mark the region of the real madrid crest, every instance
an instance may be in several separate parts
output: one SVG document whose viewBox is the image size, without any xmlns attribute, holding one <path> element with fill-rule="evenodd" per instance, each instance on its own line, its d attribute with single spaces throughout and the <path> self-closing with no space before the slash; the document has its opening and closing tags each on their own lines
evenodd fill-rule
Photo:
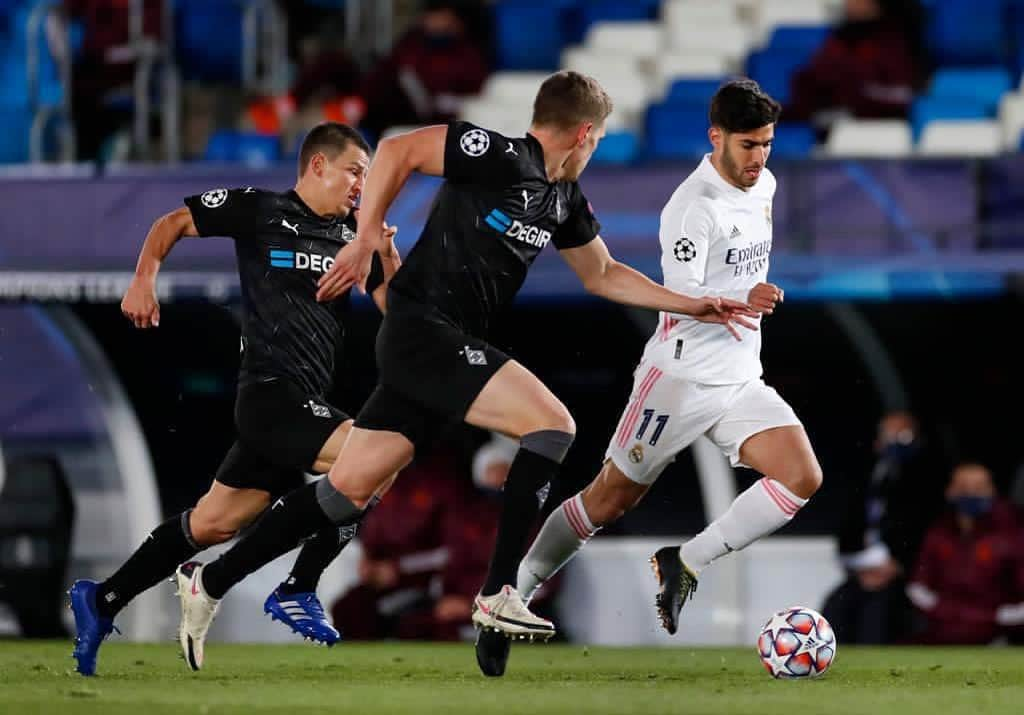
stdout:
<svg viewBox="0 0 1024 715">
<path fill-rule="evenodd" d="M 765 207 L 765 218 L 766 222 L 770 227 L 772 224 L 772 202 L 773 201 L 769 200 Z"/>
<path fill-rule="evenodd" d="M 638 464 L 642 462 L 644 457 L 642 444 L 637 443 L 629 450 L 628 456 L 631 462 L 635 464 Z"/>
</svg>

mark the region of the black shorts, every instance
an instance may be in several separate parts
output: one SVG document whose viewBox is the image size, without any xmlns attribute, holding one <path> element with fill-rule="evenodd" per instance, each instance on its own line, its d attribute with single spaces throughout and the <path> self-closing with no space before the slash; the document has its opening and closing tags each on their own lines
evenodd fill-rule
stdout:
<svg viewBox="0 0 1024 715">
<path fill-rule="evenodd" d="M 224 460 L 215 478 L 225 485 L 240 488 L 255 488 L 278 493 L 277 482 L 294 483 L 294 475 L 311 471 L 323 446 L 339 426 L 351 418 L 321 398 L 307 394 L 291 381 L 283 378 L 269 378 L 262 381 L 240 385 L 235 406 L 235 417 L 238 439 Z"/>
<path fill-rule="evenodd" d="M 493 375 L 511 358 L 482 339 L 468 335 L 435 310 L 415 304 L 391 291 L 388 297 L 388 309 L 377 336 L 376 351 L 379 385 L 356 418 L 356 427 L 399 432 L 416 444 L 427 441 L 440 425 L 453 421 L 462 421 L 473 402 Z"/>
</svg>

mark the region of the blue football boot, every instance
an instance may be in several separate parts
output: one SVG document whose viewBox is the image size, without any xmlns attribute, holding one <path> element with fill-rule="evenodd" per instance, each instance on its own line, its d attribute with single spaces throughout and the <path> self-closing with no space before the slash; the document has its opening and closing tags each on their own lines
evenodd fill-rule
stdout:
<svg viewBox="0 0 1024 715">
<path fill-rule="evenodd" d="M 308 592 L 292 594 L 284 594 L 279 587 L 270 594 L 264 603 L 264 611 L 271 615 L 272 620 L 279 620 L 305 639 L 331 646 L 341 640 L 341 635 L 327 619 L 322 606 L 315 592 Z"/>
<path fill-rule="evenodd" d="M 97 654 L 101 644 L 116 628 L 113 624 L 113 619 L 102 617 L 96 608 L 96 598 L 97 582 L 89 580 L 76 580 L 68 592 L 70 599 L 70 607 L 73 611 L 77 633 L 73 655 L 77 662 L 76 671 L 85 676 L 91 676 L 95 674 Z"/>
</svg>

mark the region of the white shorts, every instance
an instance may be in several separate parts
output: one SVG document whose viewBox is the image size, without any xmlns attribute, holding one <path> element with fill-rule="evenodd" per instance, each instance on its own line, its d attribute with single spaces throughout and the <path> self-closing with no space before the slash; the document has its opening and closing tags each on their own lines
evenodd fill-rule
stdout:
<svg viewBox="0 0 1024 715">
<path fill-rule="evenodd" d="M 708 385 L 675 378 L 648 364 L 642 362 L 636 370 L 632 394 L 605 455 L 631 480 L 641 484 L 652 484 L 668 464 L 702 434 L 708 436 L 730 460 L 732 466 L 742 466 L 739 455 L 741 446 L 751 436 L 772 428 L 801 424 L 791 407 L 775 391 L 760 379 L 729 385 Z"/>
</svg>

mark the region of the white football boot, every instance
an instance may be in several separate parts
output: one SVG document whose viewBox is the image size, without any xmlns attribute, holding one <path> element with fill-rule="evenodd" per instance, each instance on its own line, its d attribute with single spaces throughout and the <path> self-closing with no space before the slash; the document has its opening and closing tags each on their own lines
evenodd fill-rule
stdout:
<svg viewBox="0 0 1024 715">
<path fill-rule="evenodd" d="M 183 656 L 189 667 L 194 671 L 200 670 L 203 664 L 205 638 L 220 605 L 220 600 L 209 597 L 203 589 L 201 575 L 204 565 L 198 562 L 192 561 L 182 564 L 176 571 L 177 594 L 181 602 L 181 620 L 179 628 L 179 640 Z"/>
<path fill-rule="evenodd" d="M 474 601 L 472 621 L 480 628 L 500 631 L 512 638 L 529 639 L 539 638 L 545 640 L 551 638 L 555 633 L 555 628 L 552 622 L 534 615 L 527 607 L 516 589 L 506 584 L 498 593 L 490 596 L 477 595 Z"/>
</svg>

